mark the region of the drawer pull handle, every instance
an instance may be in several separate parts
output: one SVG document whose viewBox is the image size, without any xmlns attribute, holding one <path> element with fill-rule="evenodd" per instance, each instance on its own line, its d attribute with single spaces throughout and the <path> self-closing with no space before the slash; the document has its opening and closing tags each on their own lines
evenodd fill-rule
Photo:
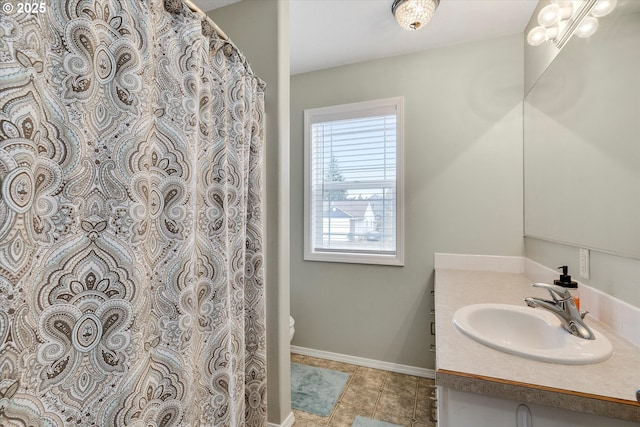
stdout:
<svg viewBox="0 0 640 427">
<path fill-rule="evenodd" d="M 435 423 L 437 423 L 437 397 L 431 397 L 430 395 L 429 400 L 429 418 L 430 422 Z"/>
</svg>

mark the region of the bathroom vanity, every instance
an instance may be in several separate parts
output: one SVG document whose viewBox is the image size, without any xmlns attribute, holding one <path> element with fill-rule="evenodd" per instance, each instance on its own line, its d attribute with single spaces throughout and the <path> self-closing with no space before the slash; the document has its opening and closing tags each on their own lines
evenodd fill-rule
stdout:
<svg viewBox="0 0 640 427">
<path fill-rule="evenodd" d="M 478 343 L 457 330 L 452 321 L 455 311 L 470 304 L 489 303 L 524 305 L 523 298 L 530 296 L 548 297 L 543 290 L 532 288 L 530 279 L 520 274 L 479 271 L 436 269 L 435 278 L 436 334 L 436 373 L 438 420 L 438 427 L 454 427 L 471 425 L 481 427 L 509 426 L 524 427 L 534 426 L 555 427 L 628 427 L 640 425 L 640 404 L 636 400 L 636 391 L 640 386 L 640 347 L 620 337 L 605 325 L 587 316 L 585 320 L 589 326 L 607 337 L 613 346 L 613 355 L 603 362 L 583 365 L 570 365 L 541 362 L 501 352 Z"/>
</svg>

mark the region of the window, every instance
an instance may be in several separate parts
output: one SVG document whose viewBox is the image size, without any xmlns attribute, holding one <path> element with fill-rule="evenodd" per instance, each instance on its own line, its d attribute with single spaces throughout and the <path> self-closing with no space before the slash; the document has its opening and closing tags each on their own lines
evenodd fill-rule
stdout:
<svg viewBox="0 0 640 427">
<path fill-rule="evenodd" d="M 305 144 L 305 260 L 376 264 L 403 265 L 403 182 L 402 178 L 403 146 L 402 142 L 403 114 L 403 97 L 304 110 Z"/>
</svg>

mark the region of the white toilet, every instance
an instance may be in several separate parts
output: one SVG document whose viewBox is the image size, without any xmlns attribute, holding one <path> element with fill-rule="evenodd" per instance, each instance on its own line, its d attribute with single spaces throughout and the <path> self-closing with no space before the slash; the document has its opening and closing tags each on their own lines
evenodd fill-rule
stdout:
<svg viewBox="0 0 640 427">
<path fill-rule="evenodd" d="M 291 315 L 289 324 L 290 328 L 290 343 L 295 333 L 295 321 L 293 317 Z"/>
</svg>

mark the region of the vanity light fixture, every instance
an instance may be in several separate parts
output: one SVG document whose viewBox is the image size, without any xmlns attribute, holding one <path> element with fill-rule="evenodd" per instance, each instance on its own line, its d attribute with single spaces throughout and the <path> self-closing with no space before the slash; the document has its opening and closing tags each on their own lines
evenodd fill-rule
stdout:
<svg viewBox="0 0 640 427">
<path fill-rule="evenodd" d="M 441 0 L 394 0 L 391 9 L 399 25 L 406 30 L 417 30 L 427 25 L 431 19 Z"/>
<path fill-rule="evenodd" d="M 551 40 L 558 48 L 562 48 L 572 35 L 584 38 L 591 36 L 598 28 L 598 18 L 608 15 L 616 6 L 618 0 L 551 0 L 551 3 L 541 9 L 538 15 L 538 21 L 539 25 L 530 30 L 527 36 L 527 42 L 533 46 L 537 46 Z"/>
</svg>

